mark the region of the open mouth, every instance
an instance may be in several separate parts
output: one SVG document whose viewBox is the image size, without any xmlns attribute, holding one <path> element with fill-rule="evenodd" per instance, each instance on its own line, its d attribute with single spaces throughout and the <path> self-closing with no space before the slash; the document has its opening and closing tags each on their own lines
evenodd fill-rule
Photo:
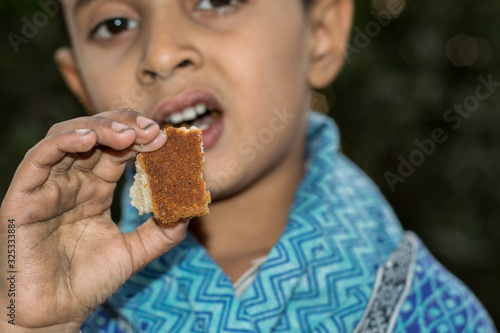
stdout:
<svg viewBox="0 0 500 333">
<path fill-rule="evenodd" d="M 182 127 L 188 128 L 194 126 L 201 129 L 202 131 L 206 131 L 215 124 L 217 120 L 221 118 L 222 114 L 220 111 L 209 107 L 204 103 L 199 103 L 194 106 L 190 106 L 181 111 L 179 111 L 169 114 L 164 120 L 162 124 L 164 128 L 172 126 L 177 128 Z"/>
<path fill-rule="evenodd" d="M 189 128 L 194 126 L 202 130 L 203 142 L 205 149 L 209 149 L 217 143 L 222 136 L 224 127 L 225 110 L 219 102 L 214 94 L 209 91 L 200 89 L 190 89 L 176 95 L 168 97 L 157 105 L 154 110 L 152 119 L 164 128 L 172 126 L 177 128 L 184 127 Z"/>
</svg>

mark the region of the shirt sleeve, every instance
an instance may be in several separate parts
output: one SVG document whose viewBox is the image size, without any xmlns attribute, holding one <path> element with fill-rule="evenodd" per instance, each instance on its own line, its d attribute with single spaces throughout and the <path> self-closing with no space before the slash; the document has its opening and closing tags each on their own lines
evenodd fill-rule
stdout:
<svg viewBox="0 0 500 333">
<path fill-rule="evenodd" d="M 489 315 L 480 302 L 470 290 L 458 279 L 449 272 L 430 254 L 421 241 L 417 239 L 417 250 L 415 262 L 413 266 L 413 275 L 411 287 L 407 296 L 403 301 L 399 312 L 394 330 L 396 332 L 474 332 L 493 333 L 497 331 Z"/>
<path fill-rule="evenodd" d="M 431 332 L 441 333 L 470 332 L 493 333 L 497 332 L 492 321 L 487 312 L 479 301 L 466 286 L 443 267 L 429 252 L 415 234 L 407 231 L 403 241 L 383 265 L 379 267 L 370 300 L 362 318 L 355 329 L 355 333 L 373 332 L 382 333 L 393 332 L 410 333 Z"/>
</svg>

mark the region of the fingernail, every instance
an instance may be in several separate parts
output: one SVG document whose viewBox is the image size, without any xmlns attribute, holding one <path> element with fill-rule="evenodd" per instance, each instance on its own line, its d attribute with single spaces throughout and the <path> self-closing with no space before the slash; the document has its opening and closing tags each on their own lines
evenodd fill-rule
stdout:
<svg viewBox="0 0 500 333">
<path fill-rule="evenodd" d="M 117 132 L 120 133 L 122 133 L 127 130 L 132 129 L 132 128 L 128 126 L 121 123 L 119 123 L 115 121 L 113 121 L 112 124 L 112 129 Z"/>
<path fill-rule="evenodd" d="M 160 140 L 164 140 L 162 139 L 167 137 L 167 134 L 162 130 L 160 130 L 158 136 L 153 142 L 154 143 L 158 142 Z"/>
<path fill-rule="evenodd" d="M 138 116 L 137 119 L 137 123 L 141 129 L 147 129 L 154 125 L 158 124 L 157 123 L 143 116 Z"/>
<path fill-rule="evenodd" d="M 91 131 L 92 133 L 92 129 L 79 129 L 74 131 L 76 132 L 74 133 L 80 134 L 78 135 L 84 136 L 90 133 Z"/>
</svg>

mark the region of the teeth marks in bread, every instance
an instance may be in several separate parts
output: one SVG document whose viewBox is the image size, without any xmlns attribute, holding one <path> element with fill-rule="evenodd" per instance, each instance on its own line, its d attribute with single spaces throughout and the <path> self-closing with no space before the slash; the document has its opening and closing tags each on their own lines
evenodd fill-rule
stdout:
<svg viewBox="0 0 500 333">
<path fill-rule="evenodd" d="M 208 206 L 211 200 L 210 195 L 206 188 L 206 184 L 202 177 L 203 171 L 204 155 L 201 135 L 202 131 L 196 128 L 189 129 L 168 127 L 164 130 L 167 134 L 167 144 L 157 151 L 149 153 L 142 153 L 137 156 L 135 181 L 129 193 L 132 200 L 132 205 L 138 209 L 140 214 L 152 212 L 156 218 L 166 224 L 172 224 L 181 219 L 203 216 L 209 213 Z"/>
</svg>

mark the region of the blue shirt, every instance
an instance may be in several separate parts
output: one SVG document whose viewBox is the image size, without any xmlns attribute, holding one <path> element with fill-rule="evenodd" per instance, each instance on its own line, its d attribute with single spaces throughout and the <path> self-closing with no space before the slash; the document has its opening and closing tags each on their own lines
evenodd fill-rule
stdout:
<svg viewBox="0 0 500 333">
<path fill-rule="evenodd" d="M 480 303 L 468 289 L 437 262 L 413 233 L 404 232 L 394 213 L 379 191 L 365 174 L 340 153 L 338 129 L 332 120 L 326 116 L 313 112 L 309 115 L 305 174 L 295 196 L 284 233 L 269 253 L 256 278 L 240 298 L 236 297 L 230 280 L 190 232 L 181 244 L 156 260 L 129 280 L 124 286 L 91 316 L 81 329 L 85 332 L 332 332 L 496 332 L 493 323 Z M 125 188 L 122 228 L 125 232 L 131 231 L 144 221 L 129 204 L 128 193 L 129 183 Z"/>
</svg>

